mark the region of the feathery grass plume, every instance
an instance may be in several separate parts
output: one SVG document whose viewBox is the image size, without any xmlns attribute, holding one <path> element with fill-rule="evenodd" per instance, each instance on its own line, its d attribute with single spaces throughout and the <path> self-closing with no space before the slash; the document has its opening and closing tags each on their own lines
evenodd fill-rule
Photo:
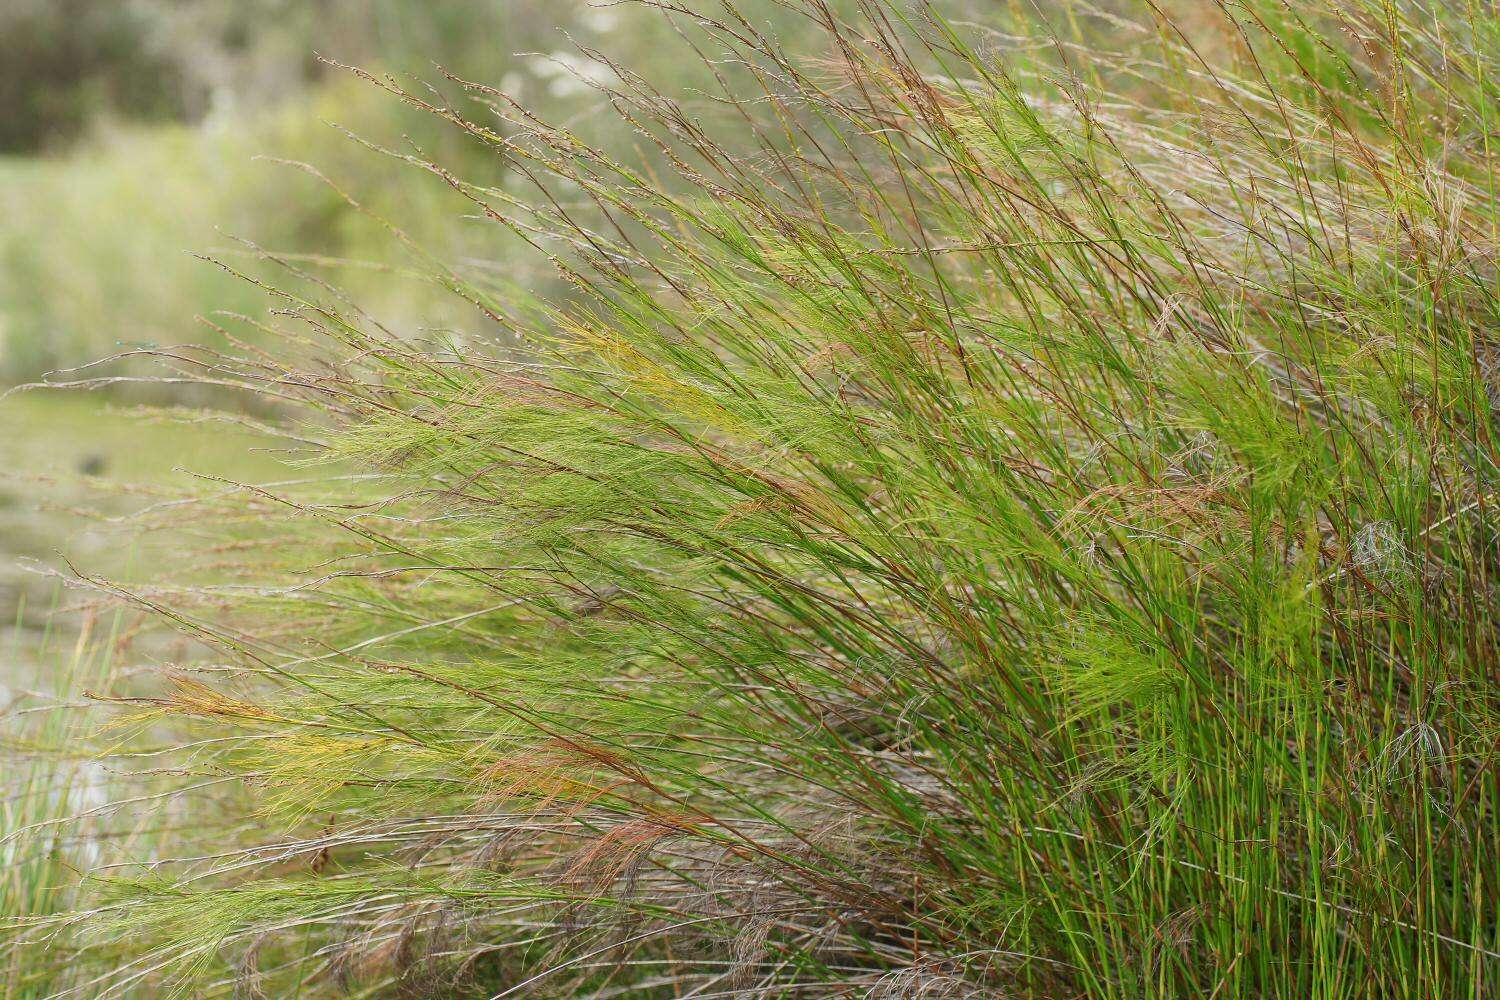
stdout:
<svg viewBox="0 0 1500 1000">
<path fill-rule="evenodd" d="M 437 276 L 525 344 L 517 353 L 422 346 L 339 301 L 279 293 L 282 352 L 236 359 L 179 350 L 169 363 L 274 395 L 292 433 L 359 478 L 216 490 L 201 502 L 247 550 L 234 583 L 216 573 L 137 597 L 215 651 L 212 698 L 191 684 L 160 700 L 190 719 L 182 773 L 245 781 L 261 812 L 153 857 L 84 923 L 116 963 L 93 988 L 283 995 L 664 996 L 1480 996 L 1500 975 L 1495 473 L 1498 19 L 1473 2 L 1066 4 L 1042 14 L 949 18 L 937 6 L 785 0 L 821 37 L 813 54 L 782 48 L 745 1 L 689 7 L 659 0 L 629 14 L 670 18 L 721 80 L 718 95 L 663 94 L 630 65 L 588 75 L 650 153 L 623 160 L 475 82 L 473 115 L 392 81 L 375 82 L 488 146 L 516 183 L 472 185 L 415 150 L 407 162 L 470 200 L 478 218 L 547 252 L 573 292 L 544 303 L 455 268 Z"/>
</svg>

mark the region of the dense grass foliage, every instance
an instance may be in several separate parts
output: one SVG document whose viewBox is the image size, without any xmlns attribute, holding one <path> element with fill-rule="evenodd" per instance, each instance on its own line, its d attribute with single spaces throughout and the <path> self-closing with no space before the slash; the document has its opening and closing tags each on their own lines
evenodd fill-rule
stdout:
<svg viewBox="0 0 1500 1000">
<path fill-rule="evenodd" d="M 545 252 L 573 290 L 548 302 L 417 259 L 526 346 L 505 354 L 397 336 L 336 294 L 277 298 L 278 347 L 236 359 L 182 351 L 170 363 L 303 408 L 296 445 L 339 465 L 343 478 L 266 489 L 217 484 L 191 511 L 232 539 L 183 583 L 127 593 L 216 650 L 148 695 L 135 725 L 180 741 L 144 754 L 201 832 L 162 845 L 134 875 L 112 869 L 69 940 L 108 966 L 80 991 L 176 986 L 198 995 L 759 996 L 1435 997 L 1492 995 L 1500 968 L 1496 813 L 1497 305 L 1496 105 L 1500 20 L 1477 2 L 1197 3 L 1169 19 L 1151 4 L 1063 5 L 1055 15 L 976 24 L 868 0 L 845 19 L 817 0 L 794 0 L 822 54 L 794 59 L 735 6 L 652 15 L 698 23 L 722 93 L 678 96 L 653 89 L 648 66 L 618 66 L 610 103 L 652 155 L 637 169 L 477 83 L 472 114 L 420 92 L 397 94 L 488 146 L 533 192 L 470 184 L 417 151 L 405 156 L 495 226 Z"/>
</svg>

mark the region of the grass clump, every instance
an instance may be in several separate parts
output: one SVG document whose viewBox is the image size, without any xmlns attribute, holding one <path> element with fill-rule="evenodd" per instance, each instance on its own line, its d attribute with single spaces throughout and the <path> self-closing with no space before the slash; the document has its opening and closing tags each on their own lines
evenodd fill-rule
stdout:
<svg viewBox="0 0 1500 1000">
<path fill-rule="evenodd" d="M 789 2 L 821 34 L 817 57 L 791 55 L 734 4 L 694 12 L 652 3 L 719 74 L 722 94 L 685 103 L 619 65 L 607 99 L 653 153 L 649 169 L 623 163 L 482 85 L 466 84 L 479 114 L 396 91 L 486 145 L 534 191 L 470 184 L 415 152 L 406 161 L 470 200 L 475 214 L 546 252 L 572 291 L 550 299 L 440 276 L 525 345 L 502 355 L 397 337 L 340 299 L 279 298 L 284 349 L 236 360 L 182 352 L 175 361 L 307 407 L 300 442 L 365 475 L 317 487 L 223 489 L 202 501 L 242 533 L 238 574 L 140 598 L 216 650 L 209 671 L 153 693 L 150 714 L 181 717 L 183 773 L 241 777 L 261 811 L 114 884 L 91 925 L 117 985 L 146 982 L 203 992 L 592 996 L 1477 996 L 1493 992 L 1497 966 L 1495 474 L 1495 17 L 1471 4 L 1069 5 L 1054 19 L 965 21 L 934 8 Z"/>
</svg>

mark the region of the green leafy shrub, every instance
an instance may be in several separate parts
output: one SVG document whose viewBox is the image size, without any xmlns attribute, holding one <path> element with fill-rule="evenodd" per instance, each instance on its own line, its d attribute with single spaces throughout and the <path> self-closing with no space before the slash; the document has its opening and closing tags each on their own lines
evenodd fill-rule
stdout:
<svg viewBox="0 0 1500 1000">
<path fill-rule="evenodd" d="M 216 816 L 204 778 L 237 777 L 259 803 L 121 880 L 87 923 L 117 985 L 173 984 L 204 993 L 615 996 L 1479 996 L 1497 975 L 1495 474 L 1496 20 L 1470 5 L 1197 5 L 1182 18 L 1069 4 L 1069 19 L 973 24 L 871 2 L 846 21 L 818 0 L 792 6 L 822 31 L 821 55 L 794 59 L 733 5 L 680 22 L 722 79 L 721 101 L 663 94 L 624 65 L 610 99 L 655 159 L 635 168 L 477 84 L 478 116 L 403 94 L 487 146 L 535 192 L 468 183 L 417 152 L 411 157 L 491 223 L 546 252 L 573 292 L 546 300 L 427 266 L 518 339 L 514 352 L 397 336 L 335 296 L 281 298 L 285 338 L 273 353 L 228 361 L 200 352 L 174 361 L 306 407 L 298 444 L 365 474 L 318 485 L 218 490 L 200 503 L 236 539 L 236 564 L 137 597 L 218 650 L 202 677 L 184 672 L 151 696 L 150 713 L 180 719 L 187 801 Z"/>
</svg>

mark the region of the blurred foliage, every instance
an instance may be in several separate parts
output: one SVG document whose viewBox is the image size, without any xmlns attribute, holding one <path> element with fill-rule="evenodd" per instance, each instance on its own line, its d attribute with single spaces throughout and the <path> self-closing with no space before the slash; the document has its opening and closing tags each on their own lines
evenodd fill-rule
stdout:
<svg viewBox="0 0 1500 1000">
<path fill-rule="evenodd" d="M 411 258 L 377 215 L 444 259 L 464 260 L 483 238 L 488 267 L 522 280 L 530 265 L 519 257 L 496 261 L 493 227 L 463 217 L 473 206 L 397 156 L 373 155 L 361 141 L 458 164 L 485 183 L 510 184 L 491 152 L 428 114 L 409 107 L 334 63 L 399 74 L 426 92 L 469 103 L 444 73 L 492 83 L 571 124 L 585 137 L 617 146 L 628 137 L 617 121 L 596 114 L 604 102 L 586 81 L 603 68 L 577 59 L 569 38 L 634 58 L 658 50 L 671 33 L 659 18 L 589 6 L 584 0 L 408 3 L 385 0 L 95 3 L 71 0 L 56 6 L 7 7 L 5 18 L 67 42 L 35 47 L 28 57 L 61 81 L 49 89 L 78 95 L 80 118 L 28 126 L 54 136 L 79 131 L 94 114 L 91 133 L 65 149 L 0 162 L 0 373 L 0 381 L 22 381 L 121 351 L 190 341 L 217 341 L 196 315 L 250 310 L 253 289 L 233 274 L 193 257 L 204 253 L 237 270 L 286 272 L 256 256 L 248 245 L 296 254 L 298 267 L 338 271 L 336 281 L 397 326 L 485 327 L 478 315 L 423 279 L 415 284 L 390 280 Z M 157 68 L 155 97 L 169 122 L 123 121 L 132 106 L 86 97 L 89 62 L 116 50 Z M 0 66 L 1 108 L 23 120 L 28 82 L 44 78 L 13 59 Z M 331 183 L 268 159 L 284 158 L 315 164 Z M 93 39 L 110 25 L 115 36 L 108 47 Z M 6 30 L 4 44 L 19 44 L 20 34 Z M 358 211 L 332 185 L 360 201 Z M 520 255 L 521 240 L 501 240 Z"/>
<path fill-rule="evenodd" d="M 77 134 L 101 111 L 146 118 L 179 117 L 186 111 L 185 81 L 168 54 L 146 43 L 150 25 L 134 5 L 92 0 L 9 0 L 0 7 L 0 140 L 0 152 L 29 151 Z"/>
<path fill-rule="evenodd" d="M 448 58 L 471 72 L 495 68 L 493 42 L 507 33 L 523 4 L 437 0 L 417 4 L 398 0 L 235 0 L 231 3 L 178 0 L 7 0 L 0 12 L 0 152 L 24 153 L 57 148 L 80 137 L 101 120 L 198 122 L 281 101 L 328 75 L 314 50 L 341 60 Z"/>
</svg>

